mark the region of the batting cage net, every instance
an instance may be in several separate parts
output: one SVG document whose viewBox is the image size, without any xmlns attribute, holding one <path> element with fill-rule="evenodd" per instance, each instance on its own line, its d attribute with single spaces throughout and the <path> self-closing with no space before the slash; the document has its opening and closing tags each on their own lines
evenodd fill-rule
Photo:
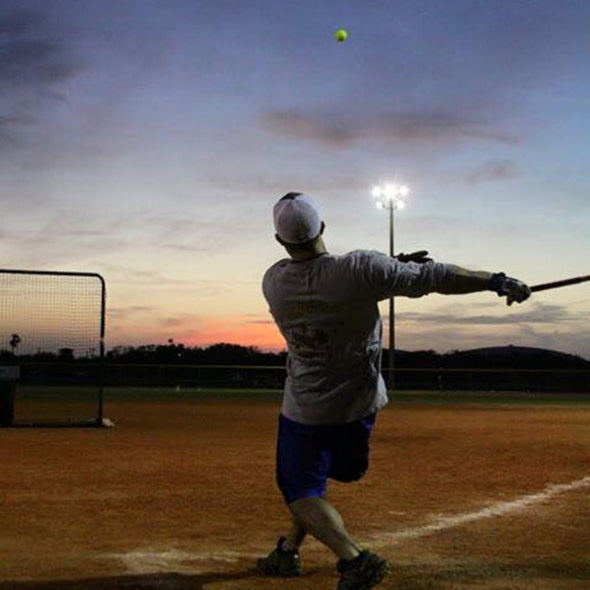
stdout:
<svg viewBox="0 0 590 590">
<path fill-rule="evenodd" d="M 0 426 L 56 426 L 109 425 L 103 414 L 104 345 L 106 289 L 104 279 L 95 273 L 12 270 L 0 269 Z"/>
</svg>

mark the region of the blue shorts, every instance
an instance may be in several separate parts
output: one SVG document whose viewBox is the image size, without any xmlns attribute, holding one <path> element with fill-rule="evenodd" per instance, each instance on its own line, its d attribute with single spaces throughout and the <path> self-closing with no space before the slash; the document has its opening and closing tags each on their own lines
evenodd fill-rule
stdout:
<svg viewBox="0 0 590 590">
<path fill-rule="evenodd" d="M 302 424 L 291 420 L 280 414 L 279 419 L 279 428 L 277 450 L 277 483 L 287 503 L 306 497 L 324 497 L 328 478 L 343 482 L 350 482 L 359 480 L 369 468 L 369 443 L 376 416 L 375 412 L 358 421 L 344 424 L 315 426 Z"/>
</svg>

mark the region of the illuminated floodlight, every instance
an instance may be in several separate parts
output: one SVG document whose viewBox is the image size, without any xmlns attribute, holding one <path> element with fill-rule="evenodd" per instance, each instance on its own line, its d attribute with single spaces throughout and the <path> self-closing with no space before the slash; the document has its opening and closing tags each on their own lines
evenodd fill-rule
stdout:
<svg viewBox="0 0 590 590">
<path fill-rule="evenodd" d="M 400 185 L 392 183 L 380 185 L 374 186 L 371 190 L 372 197 L 376 199 L 378 209 L 403 209 L 405 205 L 403 198 L 409 196 L 409 189 L 407 185 Z"/>
</svg>

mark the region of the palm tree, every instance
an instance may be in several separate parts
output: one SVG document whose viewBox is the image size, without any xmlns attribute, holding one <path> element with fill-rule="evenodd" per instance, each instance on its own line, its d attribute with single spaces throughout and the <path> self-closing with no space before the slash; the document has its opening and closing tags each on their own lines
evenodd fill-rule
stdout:
<svg viewBox="0 0 590 590">
<path fill-rule="evenodd" d="M 12 334 L 9 344 L 11 346 L 13 355 L 16 355 L 16 350 L 20 344 L 21 340 L 20 336 L 17 334 Z"/>
</svg>

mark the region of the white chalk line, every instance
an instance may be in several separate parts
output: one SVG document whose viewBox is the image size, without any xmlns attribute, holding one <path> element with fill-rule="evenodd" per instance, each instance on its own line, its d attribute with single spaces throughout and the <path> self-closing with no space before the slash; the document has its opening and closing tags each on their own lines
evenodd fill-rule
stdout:
<svg viewBox="0 0 590 590">
<path fill-rule="evenodd" d="M 590 476 L 565 484 L 553 484 L 548 486 L 540 492 L 520 497 L 510 501 L 498 502 L 476 511 L 455 515 L 439 517 L 434 523 L 417 527 L 413 527 L 390 533 L 377 533 L 370 538 L 371 547 L 383 547 L 395 545 L 405 540 L 420 538 L 445 530 L 461 526 L 468 523 L 500 516 L 519 511 L 533 505 L 542 503 L 560 494 L 584 488 L 590 488 Z"/>
<path fill-rule="evenodd" d="M 399 531 L 373 534 L 366 541 L 366 546 L 373 548 L 382 548 L 394 546 L 406 540 L 424 537 L 446 530 L 481 520 L 507 515 L 544 502 L 560 494 L 585 488 L 590 488 L 590 476 L 569 483 L 548 485 L 540 492 L 520 497 L 510 501 L 498 502 L 473 512 L 439 517 L 431 524 L 403 529 Z M 191 553 L 175 549 L 159 550 L 155 548 L 147 548 L 126 553 L 101 555 L 102 558 L 116 559 L 123 563 L 129 573 L 138 574 L 150 574 L 162 572 L 173 572 L 195 574 L 212 562 L 227 564 L 233 564 L 242 559 L 253 560 L 266 552 L 255 554 L 236 551 L 220 551 L 213 553 Z"/>
<path fill-rule="evenodd" d="M 195 574 L 200 572 L 199 563 L 235 563 L 246 557 L 253 558 L 257 556 L 240 552 L 228 551 L 221 551 L 214 553 L 191 553 L 175 549 L 160 550 L 147 548 L 126 553 L 116 554 L 104 554 L 100 557 L 111 559 L 117 559 L 125 566 L 127 573 L 138 574 L 150 574 L 162 572 L 171 572 Z"/>
</svg>

